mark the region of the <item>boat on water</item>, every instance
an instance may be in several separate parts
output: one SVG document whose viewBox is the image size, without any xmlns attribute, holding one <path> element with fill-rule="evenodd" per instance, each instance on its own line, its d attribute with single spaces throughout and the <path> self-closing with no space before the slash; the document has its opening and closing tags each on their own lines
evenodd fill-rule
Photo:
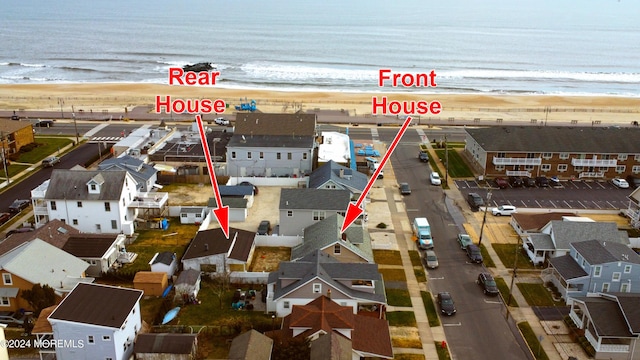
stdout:
<svg viewBox="0 0 640 360">
<path fill-rule="evenodd" d="M 175 307 L 167 312 L 163 318 L 162 325 L 166 324 L 173 320 L 178 314 L 181 308 L 179 307 Z"/>
</svg>

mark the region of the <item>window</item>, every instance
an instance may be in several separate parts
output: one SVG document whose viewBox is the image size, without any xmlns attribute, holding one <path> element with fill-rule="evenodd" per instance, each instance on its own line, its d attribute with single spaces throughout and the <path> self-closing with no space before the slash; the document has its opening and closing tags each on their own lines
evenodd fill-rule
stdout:
<svg viewBox="0 0 640 360">
<path fill-rule="evenodd" d="M 110 212 L 111 211 L 111 207 L 109 202 L 105 202 L 104 205 L 105 210 L 106 212 Z"/>
<path fill-rule="evenodd" d="M 279 160 L 281 159 L 281 153 L 277 152 L 279 153 L 276 153 L 276 159 Z"/>
<path fill-rule="evenodd" d="M 612 276 L 612 281 L 616 282 L 620 281 L 621 275 L 621 273 L 619 272 L 614 272 Z"/>
<path fill-rule="evenodd" d="M 584 167 L 582 166 L 575 166 L 574 169 L 574 171 L 579 172 L 580 172 L 584 171 Z"/>
<path fill-rule="evenodd" d="M 232 159 L 236 159 L 236 152 L 234 151 L 231 152 L 231 157 Z"/>
<path fill-rule="evenodd" d="M 100 231 L 101 229 L 101 224 L 96 224 L 96 230 Z"/>
<path fill-rule="evenodd" d="M 495 167 L 496 171 L 503 171 L 505 170 L 505 166 L 503 165 L 496 165 Z"/>
<path fill-rule="evenodd" d="M 559 156 L 559 158 L 565 160 L 569 158 L 569 153 L 560 153 Z"/>
<path fill-rule="evenodd" d="M 627 160 L 628 156 L 628 154 L 618 154 L 618 160 L 622 161 Z"/>
<path fill-rule="evenodd" d="M 339 244 L 335 244 L 334 247 L 334 254 L 339 255 L 341 252 L 341 245 Z"/>
<path fill-rule="evenodd" d="M 288 301 L 284 301 L 283 304 L 283 308 L 285 309 L 289 309 L 290 307 L 290 302 Z"/>
<path fill-rule="evenodd" d="M 542 156 L 545 159 L 550 159 L 552 157 L 552 153 L 543 153 Z"/>
<path fill-rule="evenodd" d="M 550 171 L 551 168 L 551 164 L 541 164 L 541 171 L 546 172 Z"/>
<path fill-rule="evenodd" d="M 640 161 L 640 154 L 636 154 L 635 156 L 634 154 L 634 160 L 636 161 Z"/>
<path fill-rule="evenodd" d="M 624 165 L 619 165 L 617 166 L 616 167 L 616 173 L 624 173 L 626 169 L 626 166 Z"/>
<path fill-rule="evenodd" d="M 321 293 L 322 289 L 322 284 L 318 283 L 314 283 L 313 286 L 313 293 Z"/>
<path fill-rule="evenodd" d="M 55 201 L 50 201 L 51 210 L 55 211 L 56 209 L 57 211 L 57 205 Z"/>
<path fill-rule="evenodd" d="M 603 283 L 602 286 L 602 292 L 608 292 L 609 290 L 609 285 L 611 284 L 607 283 Z"/>
<path fill-rule="evenodd" d="M 525 165 L 524 169 L 525 167 L 525 171 L 526 170 L 530 171 L 534 169 L 534 166 L 532 165 Z"/>
<path fill-rule="evenodd" d="M 558 164 L 558 168 L 557 168 L 559 172 L 563 172 L 567 171 L 568 165 L 566 164 Z"/>
<path fill-rule="evenodd" d="M 632 266 L 630 265 L 625 265 L 624 269 L 624 273 L 627 274 L 631 273 Z"/>
<path fill-rule="evenodd" d="M 10 273 L 3 273 L 3 281 L 4 285 L 12 285 L 12 277 Z"/>
<path fill-rule="evenodd" d="M 303 160 L 307 160 L 307 153 L 303 153 Z"/>
<path fill-rule="evenodd" d="M 0 306 L 10 306 L 10 301 L 8 297 L 0 297 Z"/>
<path fill-rule="evenodd" d="M 264 152 L 260 152 L 259 155 L 259 159 L 264 159 Z"/>
<path fill-rule="evenodd" d="M 72 221 L 73 225 L 78 225 L 78 219 L 73 219 Z"/>
<path fill-rule="evenodd" d="M 599 277 L 601 276 L 602 266 L 600 265 L 598 265 L 594 267 L 594 277 Z"/>
<path fill-rule="evenodd" d="M 526 156 L 526 158 L 530 159 L 535 158 L 535 153 L 527 153 Z"/>
<path fill-rule="evenodd" d="M 292 153 L 288 152 L 290 153 L 287 153 L 287 158 L 288 160 L 292 160 Z"/>
<path fill-rule="evenodd" d="M 200 213 L 196 213 L 195 216 L 197 218 L 201 218 L 202 216 L 202 214 Z"/>
<path fill-rule="evenodd" d="M 599 167 L 599 171 L 605 172 L 608 171 L 608 167 Z"/>
<path fill-rule="evenodd" d="M 632 171 L 635 175 L 636 174 L 640 173 L 640 165 L 635 165 L 632 167 Z"/>
<path fill-rule="evenodd" d="M 622 282 L 620 291 L 623 292 L 630 292 L 630 284 L 628 283 L 623 283 Z"/>
<path fill-rule="evenodd" d="M 103 335 L 102 340 L 105 341 L 110 341 L 111 339 L 112 338 L 108 335 Z"/>
<path fill-rule="evenodd" d="M 94 336 L 90 335 L 88 337 L 87 335 L 87 340 L 89 344 L 93 344 L 94 342 Z"/>
<path fill-rule="evenodd" d="M 293 212 L 292 210 L 288 210 L 287 213 L 287 217 L 293 217 Z"/>
<path fill-rule="evenodd" d="M 77 207 L 80 208 L 84 207 L 83 206 L 82 202 L 80 201 L 77 202 Z"/>
<path fill-rule="evenodd" d="M 247 152 L 247 159 L 252 159 L 252 152 L 248 151 L 250 152 Z"/>
<path fill-rule="evenodd" d="M 90 190 L 95 191 L 96 189 L 96 184 L 92 184 L 94 183 L 90 184 Z"/>
<path fill-rule="evenodd" d="M 494 156 L 497 158 L 505 158 L 505 155 L 507 155 L 503 152 L 499 152 Z"/>
<path fill-rule="evenodd" d="M 187 218 L 187 214 L 186 213 L 182 213 L 181 216 L 183 218 Z"/>
<path fill-rule="evenodd" d="M 117 221 L 115 220 L 111 220 L 111 228 L 113 229 L 117 229 Z"/>
<path fill-rule="evenodd" d="M 312 216 L 313 214 L 313 220 L 316 221 L 320 221 L 326 218 L 326 212 L 324 211 L 313 211 Z"/>
</svg>

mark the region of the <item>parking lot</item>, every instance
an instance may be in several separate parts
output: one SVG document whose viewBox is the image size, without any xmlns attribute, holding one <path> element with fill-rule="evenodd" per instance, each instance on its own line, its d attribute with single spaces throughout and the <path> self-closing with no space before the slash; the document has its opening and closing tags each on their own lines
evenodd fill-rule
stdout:
<svg viewBox="0 0 640 360">
<path fill-rule="evenodd" d="M 629 203 L 628 196 L 634 189 L 619 189 L 609 182 L 601 181 L 562 181 L 560 187 L 546 187 L 542 188 L 536 187 L 527 188 L 525 187 L 500 189 L 490 182 L 492 195 L 489 206 L 496 206 L 502 204 L 510 204 L 520 208 L 574 209 L 579 211 L 588 209 L 599 210 L 626 209 Z M 470 180 L 459 180 L 454 182 L 466 198 L 468 193 L 475 192 L 485 199 L 489 190 L 487 183 Z"/>
</svg>

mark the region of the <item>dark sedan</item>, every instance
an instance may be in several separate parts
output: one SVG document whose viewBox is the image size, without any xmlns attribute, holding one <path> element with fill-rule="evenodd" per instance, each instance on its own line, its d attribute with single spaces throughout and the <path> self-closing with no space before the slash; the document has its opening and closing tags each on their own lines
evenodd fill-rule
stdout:
<svg viewBox="0 0 640 360">
<path fill-rule="evenodd" d="M 488 273 L 480 273 L 477 278 L 476 282 L 483 290 L 484 294 L 494 296 L 498 296 L 499 292 L 497 285 L 492 275 Z"/>
<path fill-rule="evenodd" d="M 453 316 L 456 312 L 455 304 L 450 293 L 448 292 L 441 292 L 437 294 L 437 302 L 439 306 L 442 313 L 448 316 Z"/>
<path fill-rule="evenodd" d="M 480 249 L 477 245 L 473 244 L 469 244 L 466 248 L 466 252 L 471 262 L 475 263 L 480 264 L 483 262 L 483 258 Z"/>
</svg>

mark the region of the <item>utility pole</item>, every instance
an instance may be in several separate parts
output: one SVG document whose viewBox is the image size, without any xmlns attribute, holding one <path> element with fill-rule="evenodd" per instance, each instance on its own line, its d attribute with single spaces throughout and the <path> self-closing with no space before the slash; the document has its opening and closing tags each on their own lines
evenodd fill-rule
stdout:
<svg viewBox="0 0 640 360">
<path fill-rule="evenodd" d="M 448 149 L 447 138 L 447 134 L 445 133 L 444 137 L 445 155 L 445 183 L 448 188 Z"/>
<path fill-rule="evenodd" d="M 482 240 L 483 236 L 483 232 L 485 227 L 487 212 L 489 206 L 489 202 L 492 196 L 492 194 L 490 190 L 489 190 L 486 196 L 486 200 L 483 218 L 480 235 L 479 238 L 478 246 L 480 247 Z"/>
<path fill-rule="evenodd" d="M 64 119 L 64 114 L 63 110 L 64 100 L 63 98 L 59 98 L 58 101 L 59 104 L 61 109 L 61 118 Z"/>
<path fill-rule="evenodd" d="M 10 177 L 8 173 L 6 157 L 5 146 L 5 141 L 4 132 L 0 132 L 0 140 L 2 143 L 2 158 L 5 175 L 7 180 L 7 184 L 10 184 Z"/>
<path fill-rule="evenodd" d="M 78 145 L 79 141 L 79 135 L 77 127 L 77 125 L 75 113 L 72 113 L 72 117 L 73 117 L 75 131 L 76 139 L 76 145 Z"/>
<path fill-rule="evenodd" d="M 520 245 L 520 236 L 518 236 L 517 247 L 516 245 L 515 251 L 513 272 L 509 291 L 509 295 L 508 299 L 506 303 L 507 309 L 506 316 L 507 321 L 509 317 L 509 308 L 512 297 L 512 293 L 515 280 L 517 273 L 518 251 L 518 249 Z"/>
</svg>

